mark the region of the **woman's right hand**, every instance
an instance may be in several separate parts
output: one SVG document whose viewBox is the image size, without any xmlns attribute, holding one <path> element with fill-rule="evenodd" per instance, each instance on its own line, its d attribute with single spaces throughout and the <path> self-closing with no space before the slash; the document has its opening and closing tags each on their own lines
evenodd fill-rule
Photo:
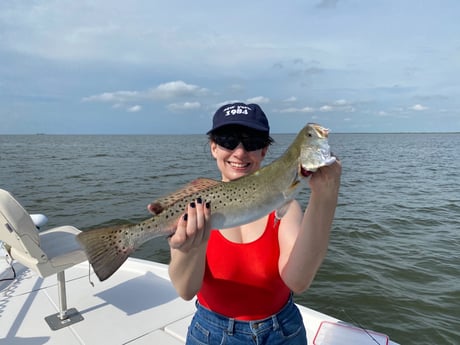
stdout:
<svg viewBox="0 0 460 345">
<path fill-rule="evenodd" d="M 192 249 L 200 246 L 204 243 L 208 241 L 210 232 L 210 220 L 211 210 L 209 202 L 205 202 L 200 198 L 189 204 L 184 215 L 182 215 L 178 221 L 175 233 L 169 237 L 168 241 L 171 249 L 176 249 L 185 253 Z M 154 211 L 152 211 L 150 205 L 147 206 L 148 210 L 154 214 Z"/>
<path fill-rule="evenodd" d="M 187 208 L 186 213 L 179 219 L 175 233 L 169 238 L 169 244 L 172 249 L 176 249 L 183 252 L 187 252 L 194 248 L 199 247 L 208 241 L 210 232 L 210 219 L 211 211 L 209 203 L 204 203 L 200 197 L 194 202 L 190 203 Z"/>
<path fill-rule="evenodd" d="M 207 243 L 210 235 L 211 227 L 210 216 L 211 218 L 211 210 L 210 203 L 205 203 L 199 198 L 187 206 L 186 213 L 182 215 L 178 221 L 175 233 L 168 239 L 171 251 L 171 260 L 168 269 L 169 275 L 174 286 L 179 295 L 185 300 L 189 300 L 194 297 L 201 287 L 205 269 L 205 260 Z"/>
</svg>

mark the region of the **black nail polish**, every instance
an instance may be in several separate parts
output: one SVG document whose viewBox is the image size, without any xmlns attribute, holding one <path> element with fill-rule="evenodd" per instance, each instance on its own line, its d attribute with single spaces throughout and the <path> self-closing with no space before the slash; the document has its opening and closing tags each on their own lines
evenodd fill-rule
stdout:
<svg viewBox="0 0 460 345">
<path fill-rule="evenodd" d="M 192 208 L 195 208 L 196 206 L 195 202 L 191 202 L 190 205 Z"/>
<path fill-rule="evenodd" d="M 210 202 L 206 202 L 206 204 L 205 205 L 208 210 L 210 207 Z"/>
<path fill-rule="evenodd" d="M 201 204 L 202 202 L 202 198 L 200 197 L 198 197 L 196 201 L 197 201 L 198 204 Z"/>
<path fill-rule="evenodd" d="M 185 221 L 189 220 L 188 219 L 188 214 L 186 214 L 188 213 L 184 214 L 183 219 Z"/>
</svg>

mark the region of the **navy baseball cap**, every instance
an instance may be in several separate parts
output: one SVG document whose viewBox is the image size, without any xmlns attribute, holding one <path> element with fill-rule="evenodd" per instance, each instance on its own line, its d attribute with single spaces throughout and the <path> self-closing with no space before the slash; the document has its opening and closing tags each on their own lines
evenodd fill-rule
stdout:
<svg viewBox="0 0 460 345">
<path fill-rule="evenodd" d="M 209 134 L 217 129 L 229 125 L 240 125 L 260 131 L 269 133 L 269 125 L 267 117 L 258 104 L 248 104 L 237 102 L 239 103 L 228 104 L 221 106 L 215 113 L 213 119 L 213 128 L 205 134 Z"/>
</svg>

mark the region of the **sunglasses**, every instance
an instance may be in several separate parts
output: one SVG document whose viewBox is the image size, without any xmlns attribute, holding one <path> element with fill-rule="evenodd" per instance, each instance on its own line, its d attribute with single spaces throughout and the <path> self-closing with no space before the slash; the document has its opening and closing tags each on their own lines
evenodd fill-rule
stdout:
<svg viewBox="0 0 460 345">
<path fill-rule="evenodd" d="M 255 136 L 251 136 L 235 134 L 214 134 L 211 139 L 218 145 L 229 150 L 233 150 L 239 145 L 240 141 L 246 151 L 255 151 L 263 148 L 267 146 L 270 142 L 268 137 Z"/>
</svg>

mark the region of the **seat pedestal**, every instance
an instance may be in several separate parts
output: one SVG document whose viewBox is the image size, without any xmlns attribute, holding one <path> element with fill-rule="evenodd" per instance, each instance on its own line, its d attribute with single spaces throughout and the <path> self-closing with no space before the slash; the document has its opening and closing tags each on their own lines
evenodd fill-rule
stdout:
<svg viewBox="0 0 460 345">
<path fill-rule="evenodd" d="M 65 280 L 65 275 L 64 271 L 62 271 L 57 273 L 58 296 L 59 298 L 59 312 L 55 314 L 45 317 L 46 322 L 52 330 L 57 330 L 71 325 L 83 320 L 84 319 L 82 316 L 75 308 L 67 309 L 67 302 Z"/>
</svg>

